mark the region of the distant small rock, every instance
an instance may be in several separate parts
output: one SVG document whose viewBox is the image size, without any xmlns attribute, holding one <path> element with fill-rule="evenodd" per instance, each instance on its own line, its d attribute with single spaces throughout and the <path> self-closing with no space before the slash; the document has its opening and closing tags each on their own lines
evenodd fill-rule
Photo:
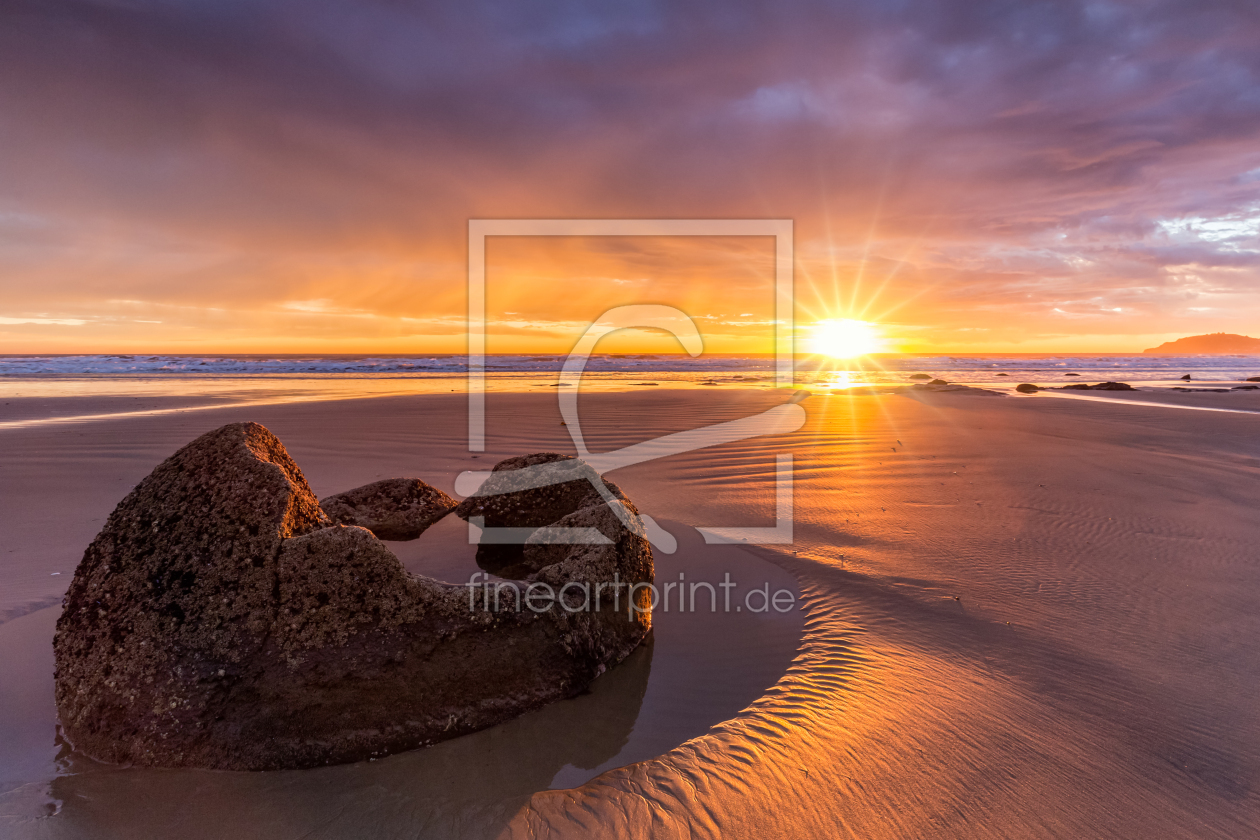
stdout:
<svg viewBox="0 0 1260 840">
<path fill-rule="evenodd" d="M 1240 386 L 1233 386 L 1230 390 L 1260 390 L 1260 385 L 1242 385 Z"/>
<path fill-rule="evenodd" d="M 1016 387 L 1016 391 L 1027 394 L 1034 393 L 1040 390 L 1040 388 L 1034 384 L 1022 383 Z"/>
<path fill-rule="evenodd" d="M 997 376 L 1006 377 L 1010 375 L 1007 373 L 1002 372 L 1000 373 L 994 374 Z"/>
<path fill-rule="evenodd" d="M 1260 376 L 1255 376 L 1257 377 L 1250 377 L 1245 380 L 1245 381 L 1250 382 L 1260 382 Z"/>
<path fill-rule="evenodd" d="M 917 373 L 909 376 L 908 378 L 914 380 L 929 380 L 933 378 L 929 374 Z"/>
<path fill-rule="evenodd" d="M 1072 373 L 1071 372 L 1063 374 L 1066 376 L 1076 377 L 1081 375 L 1078 373 Z"/>
<path fill-rule="evenodd" d="M 1064 386 L 1060 390 L 1092 390 L 1115 391 L 1133 391 L 1138 390 L 1126 383 L 1109 381 L 1092 385 L 1084 383 L 1080 383 Z"/>
<path fill-rule="evenodd" d="M 959 384 L 916 383 L 907 387 L 913 390 L 932 393 L 960 393 L 974 395 L 985 395 L 1002 396 L 1003 392 Z"/>
<path fill-rule="evenodd" d="M 927 384 L 931 385 L 948 385 L 949 383 L 945 380 L 937 378 L 932 380 Z"/>
<path fill-rule="evenodd" d="M 445 493 L 416 478 L 394 478 L 371 483 L 321 500 L 320 506 L 333 522 L 343 525 L 363 527 L 371 531 L 378 539 L 400 541 L 416 539 L 431 525 L 459 504 Z"/>
<path fill-rule="evenodd" d="M 1191 381 L 1191 375 L 1187 374 L 1179 378 L 1183 381 Z"/>
</svg>

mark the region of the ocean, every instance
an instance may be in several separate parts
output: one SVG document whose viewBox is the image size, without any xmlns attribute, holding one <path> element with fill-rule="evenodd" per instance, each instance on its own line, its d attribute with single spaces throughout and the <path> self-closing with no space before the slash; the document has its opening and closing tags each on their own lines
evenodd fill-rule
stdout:
<svg viewBox="0 0 1260 840">
<path fill-rule="evenodd" d="M 84 355 L 0 356 L 0 396 L 103 395 L 112 393 L 241 392 L 293 389 L 300 392 L 420 392 L 462 390 L 468 373 L 468 359 L 461 355 L 372 356 L 328 355 Z M 1009 390 L 1024 382 L 1047 386 L 1071 381 L 1118 381 L 1150 386 L 1180 385 L 1187 374 L 1196 382 L 1237 383 L 1260 374 L 1260 355 L 1201 355 L 1197 356 L 1012 354 L 1008 355 L 884 355 L 843 362 L 816 356 L 798 356 L 794 363 L 797 387 L 830 388 L 908 383 L 916 373 L 957 383 Z M 649 382 L 662 386 L 774 387 L 774 358 L 766 355 L 705 355 L 694 359 L 681 354 L 593 355 L 587 365 L 582 385 L 600 390 L 634 387 Z M 491 391 L 553 386 L 566 357 L 556 354 L 487 355 L 485 363 L 486 385 Z"/>
<path fill-rule="evenodd" d="M 796 359 L 797 374 L 808 379 L 844 371 L 864 382 L 883 384 L 905 381 L 909 373 L 927 373 L 956 382 L 994 382 L 1000 374 L 1031 379 L 1075 373 L 1091 377 L 1121 375 L 1135 381 L 1167 381 L 1188 373 L 1197 378 L 1225 381 L 1260 373 L 1260 355 L 1203 355 L 1181 356 L 1088 354 L 1064 355 L 1037 354 L 999 355 L 882 355 L 849 362 L 804 355 Z M 285 375 L 463 377 L 468 371 L 467 357 L 460 355 L 376 356 L 344 355 L 118 355 L 0 355 L 0 377 L 154 376 L 165 377 L 220 375 Z M 680 355 L 640 354 L 636 355 L 592 355 L 586 370 L 603 378 L 639 377 L 647 373 L 685 380 L 738 373 L 773 375 L 773 356 L 707 355 L 695 358 Z M 487 355 L 485 367 L 489 376 L 557 373 L 567 356 L 555 354 Z"/>
</svg>

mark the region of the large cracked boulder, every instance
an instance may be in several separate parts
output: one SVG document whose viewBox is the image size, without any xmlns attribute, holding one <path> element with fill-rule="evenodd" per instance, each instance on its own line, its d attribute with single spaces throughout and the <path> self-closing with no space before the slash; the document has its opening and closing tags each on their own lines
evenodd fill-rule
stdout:
<svg viewBox="0 0 1260 840">
<path fill-rule="evenodd" d="M 371 483 L 321 500 L 320 505 L 333 522 L 345 525 L 355 525 L 372 531 L 379 539 L 397 541 L 413 540 L 457 505 L 456 501 L 445 493 L 418 479 L 410 478 L 394 478 Z"/>
<path fill-rule="evenodd" d="M 576 496 L 548 510 L 553 518 L 524 550 L 537 570 L 525 580 L 475 588 L 445 584 L 409 573 L 369 529 L 331 525 L 277 438 L 258 424 L 235 424 L 201 436 L 162 464 L 119 504 L 77 568 L 55 636 L 56 699 L 64 736 L 80 751 L 105 762 L 238 770 L 294 768 L 364 759 L 412 748 L 499 723 L 530 709 L 581 692 L 597 675 L 632 652 L 651 627 L 647 592 L 629 587 L 652 581 L 651 552 L 634 505 Z M 596 545 L 554 545 L 545 540 L 552 524 L 582 523 L 605 537 Z M 555 593 L 555 599 L 521 597 L 533 589 Z"/>
</svg>

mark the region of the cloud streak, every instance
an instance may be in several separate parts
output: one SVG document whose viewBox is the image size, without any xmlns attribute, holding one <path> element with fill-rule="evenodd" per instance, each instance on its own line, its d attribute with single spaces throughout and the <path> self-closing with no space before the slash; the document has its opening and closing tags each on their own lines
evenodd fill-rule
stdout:
<svg viewBox="0 0 1260 840">
<path fill-rule="evenodd" d="M 78 319 L 120 297 L 168 307 L 272 310 L 312 299 L 384 317 L 453 317 L 461 311 L 465 222 L 470 217 L 791 217 L 797 220 L 801 316 L 889 319 L 912 345 L 965 349 L 1116 349 L 1149 346 L 1150 337 L 1216 330 L 1246 332 L 1260 309 L 1259 242 L 1260 21 L 1256 8 L 1236 3 L 774 2 L 573 4 L 348 2 L 80 2 L 10 2 L 0 13 L 0 252 L 6 319 Z M 636 303 L 686 299 L 697 311 L 760 312 L 755 280 L 764 262 L 752 242 L 728 247 L 724 258 L 587 243 L 501 268 L 504 281 L 557 322 L 589 317 L 599 277 L 635 281 Z M 43 352 L 64 345 L 65 324 L 15 332 L 0 323 L 0 348 Z M 266 351 L 298 340 L 258 322 L 231 336 Z M 162 340 L 162 330 L 131 333 L 123 320 L 88 341 Z M 145 315 L 176 334 L 191 315 Z M 372 341 L 348 320 L 339 340 Z"/>
</svg>

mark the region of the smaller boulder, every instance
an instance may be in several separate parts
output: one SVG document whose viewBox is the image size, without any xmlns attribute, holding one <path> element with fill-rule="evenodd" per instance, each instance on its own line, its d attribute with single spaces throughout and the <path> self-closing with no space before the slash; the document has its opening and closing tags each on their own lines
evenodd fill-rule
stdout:
<svg viewBox="0 0 1260 840">
<path fill-rule="evenodd" d="M 932 380 L 926 384 L 940 386 L 950 384 L 945 380 L 937 378 Z"/>
<path fill-rule="evenodd" d="M 382 540 L 404 541 L 417 539 L 427 528 L 459 504 L 445 493 L 416 478 L 394 478 L 371 483 L 321 500 L 320 506 L 335 524 L 365 528 Z"/>
<path fill-rule="evenodd" d="M 555 453 L 539 453 L 505 460 L 496 465 L 483 485 L 455 508 L 454 514 L 466 521 L 480 517 L 482 526 L 494 528 L 518 528 L 532 531 L 553 524 L 570 514 L 588 507 L 606 504 L 606 500 L 597 488 L 602 486 L 609 495 L 608 501 L 627 502 L 626 498 L 614 483 L 604 480 L 585 462 L 574 457 Z M 522 579 L 537 570 L 525 557 L 524 544 L 480 542 L 475 560 L 481 568 L 499 577 Z"/>
<path fill-rule="evenodd" d="M 1006 377 L 1010 375 L 1007 373 L 1001 372 L 994 375 L 997 375 L 995 376 Z"/>
<path fill-rule="evenodd" d="M 1245 381 L 1250 382 L 1260 382 L 1260 376 L 1255 376 L 1257 377 L 1250 377 L 1245 380 Z"/>
<path fill-rule="evenodd" d="M 1187 374 L 1179 378 L 1183 381 L 1191 381 L 1191 375 Z"/>
<path fill-rule="evenodd" d="M 1081 375 L 1077 373 L 1065 373 L 1064 376 L 1077 377 Z"/>
<path fill-rule="evenodd" d="M 1035 393 L 1041 389 L 1034 384 L 1022 383 L 1016 387 L 1016 392 L 1028 394 Z"/>
<path fill-rule="evenodd" d="M 908 378 L 912 380 L 929 380 L 933 378 L 930 375 L 921 373 L 917 373 L 909 376 Z"/>
</svg>

